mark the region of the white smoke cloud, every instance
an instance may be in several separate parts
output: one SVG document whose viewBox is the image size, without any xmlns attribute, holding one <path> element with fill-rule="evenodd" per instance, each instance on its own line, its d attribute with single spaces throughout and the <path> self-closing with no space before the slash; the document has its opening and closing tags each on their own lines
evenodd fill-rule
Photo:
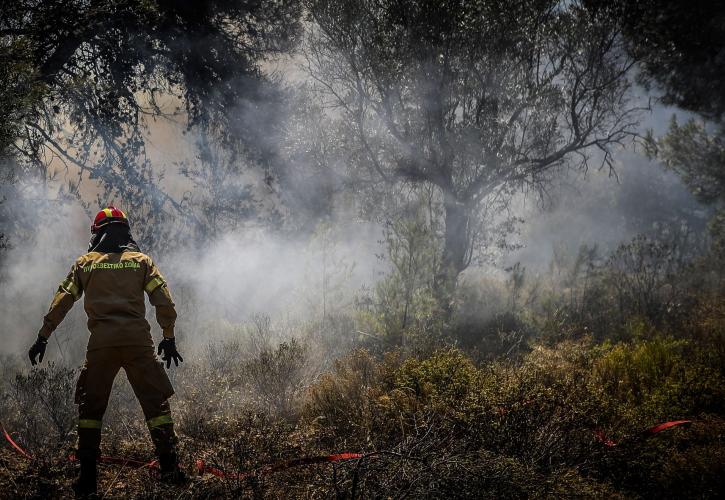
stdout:
<svg viewBox="0 0 725 500">
<path fill-rule="evenodd" d="M 379 229 L 374 225 L 361 222 L 349 222 L 344 225 L 321 230 L 310 237 L 291 239 L 261 231 L 239 231 L 227 234 L 203 248 L 187 249 L 160 257 L 156 261 L 169 282 L 179 308 L 179 327 L 189 330 L 188 341 L 197 342 L 194 331 L 200 329 L 204 323 L 222 320 L 238 323 L 247 321 L 255 314 L 266 314 L 273 318 L 305 320 L 336 312 L 350 312 L 353 296 L 363 286 L 371 286 L 385 265 L 377 260 Z"/>
<path fill-rule="evenodd" d="M 29 347 L 35 339 L 44 315 L 59 284 L 67 275 L 75 258 L 86 250 L 89 222 L 87 216 L 80 207 L 49 201 L 49 193 L 42 187 L 19 183 L 12 188 L 21 195 L 5 202 L 16 204 L 9 213 L 23 211 L 24 223 L 30 236 L 27 240 L 9 239 L 14 246 L 4 252 L 4 258 L 0 272 L 0 339 L 3 343 L 3 351 L 15 352 Z M 78 308 L 58 331 L 58 342 L 69 340 L 69 331 L 81 324 Z"/>
</svg>

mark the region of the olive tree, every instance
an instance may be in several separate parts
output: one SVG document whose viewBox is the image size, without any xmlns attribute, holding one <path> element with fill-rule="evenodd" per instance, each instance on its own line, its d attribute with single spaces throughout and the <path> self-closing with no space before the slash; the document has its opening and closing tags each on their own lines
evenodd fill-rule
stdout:
<svg viewBox="0 0 725 500">
<path fill-rule="evenodd" d="M 363 187 L 390 189 L 393 185 L 432 186 L 438 192 L 443 221 L 441 238 L 442 256 L 435 278 L 437 295 L 444 310 L 450 311 L 449 299 L 460 273 L 466 269 L 485 235 L 480 230 L 479 210 L 497 200 L 505 206 L 518 191 L 540 192 L 561 168 L 613 167 L 612 150 L 635 136 L 638 109 L 628 98 L 630 86 L 626 77 L 633 63 L 621 48 L 620 36 L 613 23 L 574 2 L 528 0 L 520 2 L 455 0 L 440 2 L 412 0 L 306 0 L 310 26 L 305 48 L 306 66 L 321 97 L 337 119 L 341 137 L 348 141 L 349 167 Z"/>
</svg>

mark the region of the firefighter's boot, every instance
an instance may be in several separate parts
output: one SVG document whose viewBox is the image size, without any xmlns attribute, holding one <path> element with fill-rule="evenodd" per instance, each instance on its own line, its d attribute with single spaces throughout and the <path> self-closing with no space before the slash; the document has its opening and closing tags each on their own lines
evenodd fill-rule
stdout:
<svg viewBox="0 0 725 500">
<path fill-rule="evenodd" d="M 95 458 L 80 458 L 80 469 L 79 476 L 73 484 L 73 488 L 76 498 L 81 499 L 94 499 L 98 498 L 97 493 L 97 464 Z"/>
<path fill-rule="evenodd" d="M 100 424 L 97 428 L 87 428 L 91 425 L 96 426 L 95 422 L 101 423 L 100 421 L 80 420 L 79 425 L 78 434 L 79 440 L 77 456 L 80 464 L 79 474 L 73 486 L 76 498 L 87 499 L 97 498 L 97 458 L 99 453 L 101 434 Z"/>
<path fill-rule="evenodd" d="M 179 468 L 178 459 L 176 452 L 159 454 L 160 476 L 161 482 L 178 485 L 185 484 L 188 480 L 188 478 L 184 472 Z"/>
<path fill-rule="evenodd" d="M 159 457 L 160 477 L 161 481 L 172 484 L 184 484 L 188 479 L 185 473 L 179 468 L 176 448 L 177 440 L 174 430 L 173 423 L 166 423 L 158 425 L 153 425 L 153 420 L 168 422 L 167 417 L 170 421 L 170 417 L 164 416 L 149 421 L 150 433 Z"/>
</svg>

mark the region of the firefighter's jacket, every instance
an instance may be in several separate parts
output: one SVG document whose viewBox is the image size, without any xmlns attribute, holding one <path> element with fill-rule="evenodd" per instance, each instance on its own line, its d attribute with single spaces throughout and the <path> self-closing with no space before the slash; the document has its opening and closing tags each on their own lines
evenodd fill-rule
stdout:
<svg viewBox="0 0 725 500">
<path fill-rule="evenodd" d="M 88 318 L 89 339 L 88 350 L 120 346 L 153 346 L 149 325 L 145 318 L 144 292 L 148 294 L 150 302 L 156 309 L 156 317 L 165 337 L 173 337 L 176 314 L 173 300 L 163 277 L 148 255 L 138 252 L 108 253 L 90 252 L 76 259 L 67 277 L 59 286 L 39 333 L 47 339 L 60 323 L 76 301 L 84 295 L 84 308 Z"/>
</svg>

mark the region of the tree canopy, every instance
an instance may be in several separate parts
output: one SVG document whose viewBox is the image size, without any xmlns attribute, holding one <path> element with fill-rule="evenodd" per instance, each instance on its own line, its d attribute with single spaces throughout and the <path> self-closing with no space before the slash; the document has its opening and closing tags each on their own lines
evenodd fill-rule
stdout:
<svg viewBox="0 0 725 500">
<path fill-rule="evenodd" d="M 592 10 L 608 14 L 621 26 L 628 50 L 641 64 L 639 80 L 647 86 L 655 85 L 663 94 L 664 102 L 700 114 L 708 119 L 721 120 L 725 115 L 725 94 L 722 89 L 725 84 L 725 3 L 711 0 L 695 0 L 687 2 L 647 0 L 630 1 L 616 0 L 612 2 L 587 2 Z"/>
<path fill-rule="evenodd" d="M 700 201 L 713 206 L 720 210 L 712 217 L 710 225 L 714 239 L 714 247 L 725 260 L 725 122 L 725 17 L 725 3 L 716 1 L 696 0 L 687 3 L 646 0 L 637 2 L 619 1 L 606 3 L 590 2 L 592 9 L 605 13 L 621 26 L 628 51 L 640 64 L 639 81 L 649 88 L 654 87 L 661 95 L 662 101 L 699 115 L 700 120 L 691 119 L 681 125 L 673 118 L 668 133 L 659 138 L 650 137 L 650 155 L 658 159 L 669 169 L 679 174 L 683 181 Z"/>
<path fill-rule="evenodd" d="M 0 56 L 3 62 L 0 78 L 8 92 L 3 93 L 0 146 L 23 158 L 27 167 L 34 167 L 44 176 L 51 157 L 99 181 L 109 194 L 116 195 L 137 206 L 150 205 L 149 213 L 182 207 L 156 187 L 154 173 L 145 158 L 144 128 L 150 119 L 164 115 L 162 100 L 173 98 L 184 104 L 179 113 L 187 120 L 188 126 L 214 130 L 215 137 L 229 147 L 254 148 L 271 123 L 255 117 L 254 124 L 239 110 L 244 103 L 277 102 L 276 89 L 262 78 L 259 65 L 267 56 L 289 48 L 298 34 L 300 9 L 297 1 L 259 0 L 240 2 L 229 0 L 186 1 L 110 0 L 91 2 L 80 0 L 3 0 L 0 6 Z"/>
<path fill-rule="evenodd" d="M 481 235 L 477 216 L 482 205 L 498 200 L 505 204 L 517 190 L 540 190 L 559 168 L 570 166 L 587 168 L 596 155 L 597 166 L 611 167 L 611 148 L 632 138 L 637 120 L 637 108 L 629 103 L 627 74 L 633 62 L 625 54 L 616 25 L 575 2 L 564 4 L 553 1 L 534 0 L 516 3 L 491 1 L 455 2 L 308 0 L 306 4 L 314 23 L 306 49 L 310 73 L 330 106 L 340 111 L 343 135 L 350 143 L 351 164 L 363 186 L 390 185 L 398 182 L 436 187 L 444 213 L 443 253 L 437 279 L 439 291 L 451 290 L 457 276 L 468 266 Z"/>
</svg>

